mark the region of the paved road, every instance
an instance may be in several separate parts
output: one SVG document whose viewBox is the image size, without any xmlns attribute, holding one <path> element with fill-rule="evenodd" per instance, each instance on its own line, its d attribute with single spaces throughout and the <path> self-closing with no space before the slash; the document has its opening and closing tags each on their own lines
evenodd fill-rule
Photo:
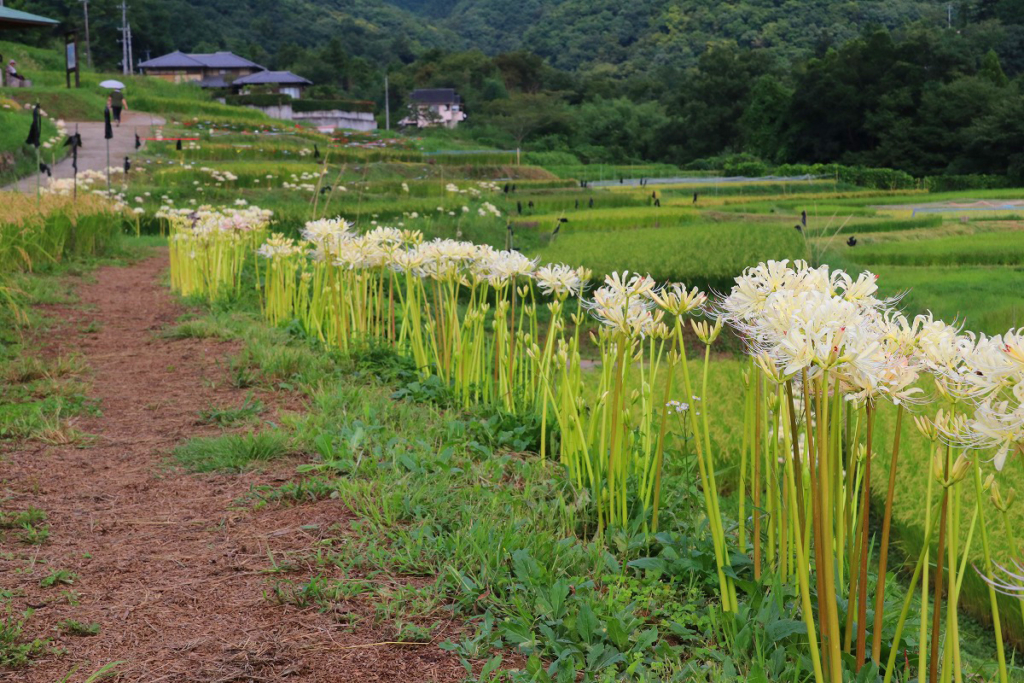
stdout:
<svg viewBox="0 0 1024 683">
<path fill-rule="evenodd" d="M 123 163 L 124 157 L 135 153 L 134 136 L 136 131 L 143 140 L 151 133 L 151 127 L 165 124 L 164 118 L 145 113 L 128 111 L 123 113 L 121 127 L 114 127 L 114 136 L 110 141 L 110 165 L 120 167 Z M 66 122 L 67 131 L 72 134 L 77 128 L 82 138 L 83 145 L 78 154 L 78 172 L 88 170 L 105 170 L 107 163 L 106 145 L 104 138 L 104 122 L 89 121 L 87 122 Z M 37 184 L 37 175 L 33 174 L 3 189 L 27 192 L 35 192 Z M 71 158 L 67 157 L 52 169 L 54 178 L 71 178 L 73 174 Z M 47 178 L 43 177 L 42 182 L 45 187 Z"/>
</svg>

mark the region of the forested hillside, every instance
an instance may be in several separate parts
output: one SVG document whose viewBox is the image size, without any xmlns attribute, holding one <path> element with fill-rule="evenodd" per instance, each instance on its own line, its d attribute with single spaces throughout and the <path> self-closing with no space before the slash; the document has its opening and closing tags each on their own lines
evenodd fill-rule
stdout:
<svg viewBox="0 0 1024 683">
<path fill-rule="evenodd" d="M 419 52 L 432 47 L 461 48 L 465 43 L 456 33 L 427 22 L 383 0 L 157 0 L 135 0 L 130 3 L 129 14 L 137 62 L 148 54 L 155 56 L 177 49 L 188 52 L 232 50 L 269 66 L 273 64 L 280 51 L 286 48 L 316 48 L 336 37 L 344 44 L 348 53 L 382 64 L 394 59 L 410 60 Z M 121 56 L 118 29 L 121 23 L 120 0 L 89 0 L 89 11 L 95 61 L 108 67 L 119 66 Z M 78 26 L 83 24 L 82 0 L 11 0 L 6 5 L 58 18 Z"/>
<path fill-rule="evenodd" d="M 693 65 L 709 43 L 733 40 L 742 47 L 777 49 L 782 56 L 790 58 L 855 37 L 865 25 L 874 25 L 895 28 L 922 18 L 944 19 L 947 3 L 930 0 L 902 0 L 855 2 L 828 0 L 745 0 L 729 2 L 710 0 L 525 0 L 512 5 L 501 0 L 391 0 L 395 4 L 458 32 L 468 45 L 498 52 L 528 49 L 548 59 L 552 65 L 570 70 L 608 65 L 621 66 L 626 74 L 661 65 L 681 67 Z"/>
<path fill-rule="evenodd" d="M 315 47 L 336 36 L 350 54 L 379 62 L 408 58 L 428 47 L 443 47 L 450 50 L 478 48 L 490 55 L 527 48 L 560 69 L 614 69 L 626 76 L 654 66 L 691 67 L 710 42 L 733 41 L 741 47 L 770 48 L 786 58 L 795 58 L 813 50 L 847 41 L 869 24 L 895 28 L 919 19 L 945 20 L 947 3 L 930 0 L 839 2 L 832 0 L 743 0 L 726 3 L 706 0 L 522 0 L 512 3 L 502 0 L 137 0 L 129 5 L 137 52 L 158 54 L 174 49 L 197 51 L 225 48 L 248 53 L 253 57 L 272 62 L 284 46 Z M 121 58 L 115 32 L 121 21 L 119 0 L 92 0 L 89 4 L 97 58 L 110 64 Z M 81 0 L 12 0 L 9 5 L 77 21 L 83 16 Z"/>
</svg>

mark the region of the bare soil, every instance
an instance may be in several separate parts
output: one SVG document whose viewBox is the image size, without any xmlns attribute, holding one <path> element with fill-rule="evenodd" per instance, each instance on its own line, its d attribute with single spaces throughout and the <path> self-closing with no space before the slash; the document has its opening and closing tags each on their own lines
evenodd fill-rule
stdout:
<svg viewBox="0 0 1024 683">
<path fill-rule="evenodd" d="M 51 538 L 41 546 L 24 545 L 13 533 L 0 538 L 0 588 L 24 591 L 12 603 L 17 610 L 36 608 L 25 633 L 50 637 L 63 653 L 44 656 L 25 669 L 0 671 L 0 681 L 54 683 L 79 666 L 69 680 L 82 681 L 106 663 L 120 661 L 118 680 L 139 682 L 320 681 L 456 681 L 464 676 L 458 661 L 438 648 L 436 643 L 457 632 L 448 627 L 427 645 L 392 645 L 393 632 L 369 618 L 358 619 L 354 628 L 314 608 L 301 609 L 267 600 L 272 560 L 308 548 L 320 538 L 345 532 L 351 517 L 341 501 L 331 500 L 295 506 L 270 506 L 256 510 L 240 502 L 254 485 L 282 483 L 294 477 L 295 460 L 240 474 L 195 475 L 173 468 L 168 457 L 173 448 L 193 436 L 219 433 L 218 428 L 196 424 L 199 411 L 212 406 L 241 405 L 247 396 L 228 382 L 228 360 L 238 343 L 204 339 L 168 339 L 158 334 L 185 312 L 159 281 L 167 257 L 164 253 L 127 267 L 102 267 L 78 287 L 79 305 L 50 310 L 62 319 L 45 340 L 46 354 L 80 352 L 90 367 L 90 395 L 98 400 L 102 415 L 79 418 L 74 427 L 92 436 L 76 445 L 21 444 L 0 458 L 0 507 L 12 511 L 34 506 L 47 512 Z M 55 624 L 69 618 L 102 626 L 98 636 L 78 637 L 59 633 Z M 59 568 L 77 573 L 74 585 L 40 588 L 40 580 Z M 275 412 L 283 407 L 270 393 L 259 397 Z M 92 320 L 100 323 L 98 331 L 83 332 Z M 349 610 L 372 612 L 366 604 Z"/>
</svg>

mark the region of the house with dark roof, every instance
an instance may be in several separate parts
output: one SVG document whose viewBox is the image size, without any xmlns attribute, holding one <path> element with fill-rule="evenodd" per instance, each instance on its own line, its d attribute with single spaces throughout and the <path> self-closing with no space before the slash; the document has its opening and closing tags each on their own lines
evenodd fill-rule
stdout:
<svg viewBox="0 0 1024 683">
<path fill-rule="evenodd" d="M 255 88 L 265 91 L 287 95 L 295 99 L 300 99 L 303 89 L 312 85 L 311 81 L 288 71 L 262 71 L 238 78 L 231 83 L 231 87 L 241 94 L 246 94 Z"/>
<path fill-rule="evenodd" d="M 176 51 L 168 54 L 142 62 L 138 65 L 146 75 L 177 83 L 186 82 L 196 83 L 205 88 L 226 88 L 236 79 L 259 72 L 266 71 L 264 67 L 230 52 L 200 53 L 185 53 Z"/>
<path fill-rule="evenodd" d="M 418 89 L 411 92 L 408 108 L 409 114 L 398 123 L 402 126 L 413 126 L 420 128 L 435 126 L 443 126 L 447 128 L 455 128 L 459 122 L 465 120 L 466 115 L 461 103 L 461 99 L 454 89 L 443 88 L 441 89 Z"/>
</svg>

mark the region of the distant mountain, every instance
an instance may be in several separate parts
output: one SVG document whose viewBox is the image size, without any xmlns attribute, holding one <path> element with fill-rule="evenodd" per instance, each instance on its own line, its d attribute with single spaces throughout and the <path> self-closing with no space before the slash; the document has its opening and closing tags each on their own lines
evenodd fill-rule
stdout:
<svg viewBox="0 0 1024 683">
<path fill-rule="evenodd" d="M 921 19 L 943 26 L 948 2 L 944 0 L 532 0 L 135 0 L 128 6 L 137 56 L 156 55 L 176 49 L 187 51 L 232 49 L 258 61 L 272 61 L 283 48 L 320 48 L 333 37 L 339 39 L 347 54 L 381 63 L 397 58 L 407 61 L 427 49 L 459 50 L 477 48 L 488 54 L 526 49 L 547 58 L 552 65 L 567 70 L 597 70 L 624 77 L 660 66 L 690 67 L 711 42 L 733 41 L 742 47 L 765 47 L 789 58 L 845 42 L 873 24 L 893 28 Z M 93 0 L 89 3 L 95 56 L 108 65 L 120 59 L 117 28 L 120 24 L 119 0 Z M 81 23 L 80 0 L 9 0 L 8 5 Z M 998 0 L 1006 4 L 1020 0 Z"/>
<path fill-rule="evenodd" d="M 843 43 L 872 24 L 893 28 L 921 19 L 944 23 L 948 2 L 932 0 L 843 1 L 829 0 L 742 0 L 727 2 L 712 0 L 521 0 L 511 3 L 506 0 L 389 0 L 390 5 L 416 14 L 459 35 L 466 44 L 490 53 L 527 49 L 549 59 L 553 65 L 566 69 L 593 68 L 602 65 L 624 66 L 629 70 L 644 69 L 653 65 L 690 66 L 710 42 L 734 41 L 742 47 L 776 48 L 783 56 L 794 56 L 826 45 Z"/>
<path fill-rule="evenodd" d="M 429 48 L 460 49 L 464 44 L 458 34 L 443 26 L 437 25 L 384 0 L 131 0 L 128 12 L 134 38 L 135 55 L 140 62 L 148 54 L 155 56 L 175 50 L 194 51 L 232 50 L 261 63 L 272 65 L 275 56 L 284 48 L 320 48 L 336 37 L 349 54 L 382 63 L 398 56 L 410 57 Z M 118 42 L 121 17 L 119 0 L 89 0 L 91 34 L 96 61 L 109 66 L 120 64 L 121 48 Z M 82 3 L 78 0 L 8 0 L 8 6 L 62 19 L 66 26 L 82 26 Z M 25 40 L 34 37 L 26 33 Z"/>
</svg>

